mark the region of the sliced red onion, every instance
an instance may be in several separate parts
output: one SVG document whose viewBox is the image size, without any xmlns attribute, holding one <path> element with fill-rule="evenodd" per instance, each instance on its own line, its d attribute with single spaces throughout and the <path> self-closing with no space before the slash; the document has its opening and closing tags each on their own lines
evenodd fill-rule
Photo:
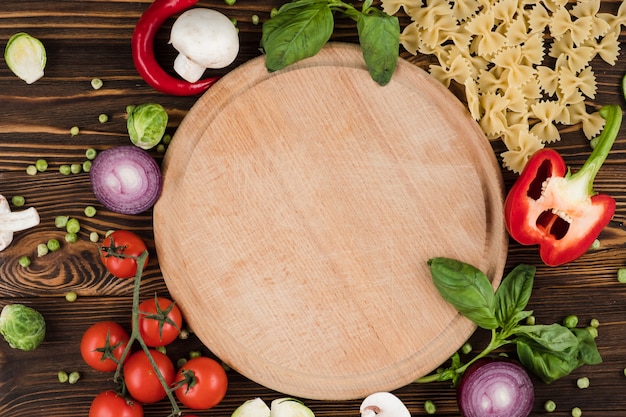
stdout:
<svg viewBox="0 0 626 417">
<path fill-rule="evenodd" d="M 161 171 L 155 160 L 145 151 L 135 146 L 119 146 L 100 152 L 94 160 L 90 172 L 92 189 L 97 199 L 108 209 L 115 212 L 125 214 L 138 214 L 151 208 L 159 198 L 162 187 Z"/>
<path fill-rule="evenodd" d="M 527 417 L 531 412 L 534 401 L 534 389 L 533 384 L 528 374 L 522 366 L 515 362 L 510 360 L 484 358 L 478 361 L 466 370 L 457 391 L 457 398 L 459 407 L 464 417 Z"/>
</svg>

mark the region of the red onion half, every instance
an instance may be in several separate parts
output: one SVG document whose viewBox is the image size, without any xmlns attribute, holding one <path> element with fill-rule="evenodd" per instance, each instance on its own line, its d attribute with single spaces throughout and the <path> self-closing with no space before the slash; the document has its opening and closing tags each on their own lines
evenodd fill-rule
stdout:
<svg viewBox="0 0 626 417">
<path fill-rule="evenodd" d="M 533 384 L 528 374 L 522 366 L 510 360 L 484 358 L 479 360 L 466 370 L 459 385 L 457 392 L 458 405 L 464 417 L 527 417 L 531 412 L 534 401 L 534 389 Z"/>
<path fill-rule="evenodd" d="M 145 151 L 135 146 L 119 146 L 100 152 L 94 160 L 90 172 L 91 185 L 96 198 L 108 209 L 115 212 L 125 214 L 136 214 L 146 211 L 155 204 L 160 195 L 162 187 L 161 171 L 155 160 Z"/>
</svg>

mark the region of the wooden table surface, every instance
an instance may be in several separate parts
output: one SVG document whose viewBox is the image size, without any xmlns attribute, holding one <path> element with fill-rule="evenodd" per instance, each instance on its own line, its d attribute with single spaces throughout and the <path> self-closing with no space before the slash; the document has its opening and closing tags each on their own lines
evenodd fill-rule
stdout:
<svg viewBox="0 0 626 417">
<path fill-rule="evenodd" d="M 79 346 L 81 335 L 90 324 L 107 318 L 129 326 L 132 286 L 130 281 L 117 279 L 108 274 L 97 257 L 97 245 L 89 242 L 88 233 L 125 228 L 139 233 L 154 252 L 151 211 L 137 216 L 116 215 L 102 208 L 94 218 L 86 218 L 82 210 L 89 205 L 101 207 L 91 192 L 88 174 L 61 175 L 58 166 L 83 161 L 86 148 L 102 149 L 128 143 L 125 118 L 126 105 L 154 102 L 162 104 L 170 114 L 169 133 L 173 132 L 197 98 L 165 96 L 146 85 L 134 69 L 129 41 L 135 24 L 150 2 L 119 0 L 67 1 L 3 0 L 0 6 L 0 43 L 3 48 L 11 34 L 24 30 L 42 40 L 47 50 L 46 77 L 29 86 L 13 75 L 0 57 L 0 195 L 24 195 L 28 205 L 37 207 L 42 223 L 34 229 L 16 234 L 14 243 L 0 254 L 0 307 L 15 302 L 33 306 L 45 315 L 48 327 L 45 343 L 30 353 L 11 349 L 3 340 L 0 344 L 0 416 L 27 417 L 87 416 L 91 399 L 102 390 L 115 387 L 110 375 L 93 371 L 80 359 Z M 599 365 L 580 368 L 571 375 L 549 385 L 536 381 L 536 399 L 532 416 L 544 415 L 543 403 L 550 398 L 557 403 L 557 415 L 566 416 L 577 405 L 585 416 L 613 417 L 626 414 L 626 285 L 617 282 L 617 270 L 626 265 L 624 220 L 626 216 L 626 128 L 622 130 L 612 152 L 596 179 L 596 190 L 611 194 L 618 202 L 614 219 L 600 236 L 602 248 L 560 268 L 543 267 L 535 249 L 510 243 L 507 270 L 522 262 L 538 266 L 531 306 L 539 323 L 559 322 L 568 314 L 576 314 L 584 325 L 594 318 L 601 322 L 597 343 L 604 362 Z M 259 55 L 260 25 L 251 24 L 254 13 L 264 22 L 280 1 L 238 0 L 234 6 L 226 6 L 222 1 L 202 2 L 198 5 L 219 9 L 238 21 L 242 50 L 231 68 Z M 396 391 L 415 415 L 424 415 L 423 401 L 434 400 L 440 416 L 459 416 L 455 394 L 447 382 L 424 385 L 412 384 Z M 245 400 L 260 396 L 267 401 L 283 396 L 229 370 L 230 386 L 224 402 L 210 411 L 194 413 L 200 416 L 228 416 Z M 595 67 L 599 90 L 592 105 L 624 104 L 619 85 L 625 70 L 622 59 L 614 67 L 599 62 Z M 36 245 L 54 237 L 63 240 L 63 232 L 55 227 L 54 218 L 60 214 L 78 218 L 82 225 L 80 240 L 42 258 L 35 257 Z M 554 145 L 572 168 L 580 167 L 589 154 L 588 143 L 577 128 L 569 128 L 562 141 Z M 358 416 L 360 400 L 338 402 L 304 400 L 317 416 Z M 143 277 L 142 296 L 167 295 L 167 290 L 154 255 Z M 194 349 L 212 355 L 193 337 L 175 342 L 168 352 L 175 361 Z M 157 38 L 157 55 L 164 63 L 173 60 L 174 52 L 166 45 L 168 22 Z M 355 32 L 353 23 L 340 20 L 332 40 L 355 42 Z M 33 176 L 26 175 L 25 168 L 41 157 L 50 163 L 49 171 Z M 83 377 L 74 385 L 58 383 L 57 371 L 79 371 Z M 145 407 L 146 416 L 166 416 L 170 409 L 167 401 Z M 488 335 L 479 330 L 470 341 L 476 350 L 484 346 Z M 583 391 L 576 387 L 577 377 L 589 376 L 591 386 Z M 20 255 L 31 254 L 32 265 L 25 269 L 17 264 Z M 417 65 L 426 67 L 430 58 L 406 56 Z M 94 78 L 102 78 L 104 87 L 96 92 L 89 83 Z M 70 291 L 78 293 L 78 300 L 70 304 L 63 296 Z M 504 170 L 505 184 L 508 188 L 516 176 Z M 100 113 L 109 114 L 109 121 L 103 125 L 97 120 Z M 71 126 L 80 126 L 80 134 L 74 138 L 69 134 Z M 618 2 L 606 2 L 603 6 L 616 11 Z M 494 152 L 501 153 L 503 145 L 494 141 Z M 152 151 L 159 162 L 163 157 Z"/>
</svg>

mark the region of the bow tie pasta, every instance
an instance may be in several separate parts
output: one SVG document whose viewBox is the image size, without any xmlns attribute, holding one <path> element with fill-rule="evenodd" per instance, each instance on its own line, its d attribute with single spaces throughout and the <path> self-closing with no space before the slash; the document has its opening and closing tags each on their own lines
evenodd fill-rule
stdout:
<svg viewBox="0 0 626 417">
<path fill-rule="evenodd" d="M 595 98 L 596 80 L 591 64 L 595 56 L 614 66 L 620 51 L 618 38 L 622 25 L 626 25 L 626 2 L 622 2 L 616 14 L 600 13 L 600 0 L 580 0 L 572 6 L 565 0 L 460 0 L 382 0 L 382 6 L 387 14 L 396 14 L 401 8 L 413 20 L 402 31 L 400 42 L 408 52 L 435 55 L 439 64 L 430 66 L 430 74 L 448 87 L 453 81 L 463 86 L 469 111 L 490 140 L 502 140 L 507 149 L 501 156 L 505 167 L 515 172 L 521 172 L 530 155 L 547 144 L 561 139 L 556 125 L 580 125 L 588 140 L 594 137 L 603 129 L 604 121 L 596 111 L 588 111 L 585 100 Z"/>
</svg>

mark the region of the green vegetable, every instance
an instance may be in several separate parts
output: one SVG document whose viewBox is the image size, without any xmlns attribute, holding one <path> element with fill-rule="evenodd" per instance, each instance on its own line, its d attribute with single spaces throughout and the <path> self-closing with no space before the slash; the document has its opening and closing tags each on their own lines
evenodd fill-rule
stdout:
<svg viewBox="0 0 626 417">
<path fill-rule="evenodd" d="M 91 81 L 91 85 L 94 90 L 98 90 L 99 89 L 103 86 L 103 82 L 101 79 L 97 78 L 93 78 Z"/>
<path fill-rule="evenodd" d="M 107 114 L 101 113 L 98 117 L 99 122 L 102 124 L 107 122 L 109 118 Z"/>
<path fill-rule="evenodd" d="M 67 223 L 69 219 L 69 216 L 58 216 L 56 217 L 55 218 L 55 226 L 58 228 L 62 228 L 66 227 Z"/>
<path fill-rule="evenodd" d="M 42 243 L 37 245 L 37 255 L 38 257 L 42 257 L 48 254 L 49 253 L 49 249 L 47 245 L 44 243 Z"/>
<path fill-rule="evenodd" d="M 584 389 L 589 388 L 590 384 L 589 378 L 587 377 L 581 377 L 577 379 L 576 383 L 578 388 L 580 389 Z"/>
<path fill-rule="evenodd" d="M 48 164 L 46 160 L 44 159 L 38 159 L 35 164 L 36 169 L 40 172 L 44 172 L 47 170 L 48 166 Z"/>
<path fill-rule="evenodd" d="M 47 247 L 49 251 L 56 251 L 60 249 L 60 242 L 56 239 L 49 239 L 46 244 Z"/>
<path fill-rule="evenodd" d="M 76 292 L 72 291 L 66 293 L 65 296 L 66 301 L 71 302 L 72 302 L 76 301 L 78 296 Z"/>
<path fill-rule="evenodd" d="M 68 175 L 71 174 L 71 169 L 70 165 L 66 164 L 64 164 L 59 167 L 59 172 L 64 175 Z"/>
<path fill-rule="evenodd" d="M 128 117 L 127 122 L 127 127 L 130 139 L 133 144 L 145 150 L 151 149 L 159 143 L 165 132 L 168 120 L 168 115 L 166 111 L 160 104 L 152 103 L 149 103 L 136 106 L 127 106 Z"/>
<path fill-rule="evenodd" d="M 95 207 L 93 206 L 86 206 L 84 210 L 84 213 L 86 217 L 93 217 L 96 215 L 97 211 Z"/>
<path fill-rule="evenodd" d="M 97 156 L 97 152 L 96 149 L 92 148 L 88 148 L 85 152 L 85 157 L 89 160 L 93 160 Z"/>
<path fill-rule="evenodd" d="M 418 379 L 418 382 L 425 382 L 451 380 L 456 383 L 470 364 L 505 345 L 516 344 L 518 358 L 523 365 L 546 383 L 559 379 L 585 364 L 597 364 L 602 362 L 592 332 L 585 328 L 569 328 L 559 324 L 543 325 L 531 324 L 523 324 L 532 314 L 526 307 L 531 295 L 535 271 L 534 267 L 522 264 L 514 268 L 502 281 L 498 289 L 494 291 L 486 275 L 474 267 L 459 261 L 446 258 L 435 258 L 428 261 L 435 286 L 445 300 L 452 304 L 457 310 L 479 326 L 491 331 L 491 339 L 487 347 L 466 364 L 462 364 L 458 353 L 453 356 L 450 367 L 438 370 L 435 374 Z"/>
<path fill-rule="evenodd" d="M 547 400 L 544 404 L 544 408 L 546 412 L 550 413 L 555 411 L 556 409 L 556 403 L 552 400 Z"/>
<path fill-rule="evenodd" d="M 73 137 L 78 135 L 80 130 L 78 126 L 72 126 L 70 130 L 70 135 Z"/>
<path fill-rule="evenodd" d="M 10 304 L 5 306 L 0 313 L 0 333 L 12 348 L 28 351 L 35 349 L 42 343 L 45 337 L 46 325 L 44 318 L 39 312 L 32 308 L 21 304 Z"/>
<path fill-rule="evenodd" d="M 69 384 L 75 384 L 80 378 L 80 373 L 76 371 L 74 371 L 69 374 L 68 379 Z"/>
<path fill-rule="evenodd" d="M 572 407 L 571 413 L 572 417 L 581 417 L 582 415 L 582 410 L 578 407 L 574 407 L 573 409 Z"/>
<path fill-rule="evenodd" d="M 78 219 L 74 218 L 69 218 L 65 226 L 67 232 L 70 233 L 78 233 L 80 230 L 80 223 Z"/>
<path fill-rule="evenodd" d="M 578 324 L 578 317 L 575 315 L 570 315 L 566 317 L 565 317 L 563 321 L 563 325 L 566 327 L 571 328 L 575 328 Z"/>
<path fill-rule="evenodd" d="M 29 175 L 36 175 L 38 171 L 36 166 L 33 164 L 29 165 L 28 165 L 26 169 L 26 173 Z"/>
<path fill-rule="evenodd" d="M 19 265 L 25 268 L 27 268 L 29 265 L 30 267 L 31 262 L 30 258 L 26 255 L 24 255 L 20 257 L 18 261 Z"/>
<path fill-rule="evenodd" d="M 282 69 L 289 65 L 317 54 L 330 38 L 334 29 L 334 14 L 338 12 L 357 22 L 357 30 L 364 59 L 371 77 L 380 85 L 387 85 L 396 67 L 399 56 L 400 25 L 397 17 L 391 16 L 372 6 L 372 1 L 365 1 L 360 11 L 350 4 L 338 0 L 295 0 L 285 4 L 263 24 L 261 46 L 266 56 L 266 68 L 271 72 Z"/>
<path fill-rule="evenodd" d="M 4 57 L 8 67 L 13 73 L 28 84 L 31 84 L 43 77 L 47 59 L 45 47 L 41 41 L 34 37 L 24 32 L 13 34 L 9 39 L 4 52 Z"/>
<path fill-rule="evenodd" d="M 57 374 L 58 379 L 60 383 L 64 383 L 68 381 L 69 377 L 66 371 L 59 371 Z"/>
<path fill-rule="evenodd" d="M 429 400 L 426 400 L 424 404 L 424 409 L 426 413 L 427 414 L 432 415 L 436 413 L 436 407 L 433 401 Z"/>
<path fill-rule="evenodd" d="M 19 196 L 17 195 L 12 197 L 11 202 L 15 207 L 20 207 L 24 206 L 25 202 L 25 198 L 23 196 Z"/>
</svg>

